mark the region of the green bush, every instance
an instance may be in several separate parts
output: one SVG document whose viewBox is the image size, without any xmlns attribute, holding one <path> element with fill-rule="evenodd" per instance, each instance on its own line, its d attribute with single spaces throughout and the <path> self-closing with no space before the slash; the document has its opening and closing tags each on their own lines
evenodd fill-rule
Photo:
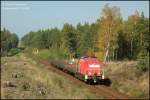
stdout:
<svg viewBox="0 0 150 100">
<path fill-rule="evenodd" d="M 139 66 L 137 66 L 139 70 L 141 70 L 143 72 L 147 71 L 149 67 L 149 53 L 145 52 L 140 52 L 138 56 L 138 62 Z"/>
<path fill-rule="evenodd" d="M 10 50 L 8 54 L 8 56 L 12 56 L 18 54 L 21 50 L 17 48 L 14 48 L 10 49 Z"/>
<path fill-rule="evenodd" d="M 35 59 L 39 61 L 42 60 L 47 60 L 54 59 L 52 60 L 57 59 L 65 59 L 69 57 L 67 50 L 66 50 L 62 48 L 54 48 L 44 49 L 38 50 L 40 51 L 36 54 L 33 53 L 34 49 L 35 48 L 28 48 L 24 50 L 24 53 L 27 55 L 29 55 L 27 56 Z"/>
<path fill-rule="evenodd" d="M 63 59 L 67 57 L 67 52 L 65 50 L 58 48 L 50 48 L 50 49 L 43 51 L 39 52 L 39 55 L 38 56 L 42 59 Z"/>
</svg>

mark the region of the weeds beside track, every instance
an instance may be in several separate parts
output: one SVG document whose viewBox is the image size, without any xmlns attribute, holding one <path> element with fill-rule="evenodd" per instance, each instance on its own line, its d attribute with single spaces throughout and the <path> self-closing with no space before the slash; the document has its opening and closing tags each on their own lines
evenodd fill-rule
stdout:
<svg viewBox="0 0 150 100">
<path fill-rule="evenodd" d="M 96 85 L 90 85 L 85 83 L 70 75 L 66 73 L 61 70 L 57 69 L 56 67 L 52 66 L 50 62 L 46 61 L 41 61 L 43 62 L 39 62 L 45 65 L 48 69 L 53 71 L 66 77 L 72 81 L 76 84 L 82 85 L 83 86 L 89 89 L 96 94 L 102 96 L 107 99 L 129 99 L 129 97 L 128 96 L 118 92 L 114 90 L 109 87 L 108 86 L 95 84 Z"/>
</svg>

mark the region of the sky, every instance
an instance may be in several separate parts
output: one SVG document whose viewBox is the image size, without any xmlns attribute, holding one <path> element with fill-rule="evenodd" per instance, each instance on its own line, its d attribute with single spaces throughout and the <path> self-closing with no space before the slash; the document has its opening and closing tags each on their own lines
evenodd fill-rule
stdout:
<svg viewBox="0 0 150 100">
<path fill-rule="evenodd" d="M 145 16 L 149 18 L 149 1 L 2 1 L 1 4 L 1 28 L 5 28 L 9 30 L 11 32 L 16 33 L 19 37 L 20 38 L 24 36 L 26 34 L 31 31 L 37 31 L 40 29 L 45 29 L 52 28 L 56 27 L 61 29 L 62 28 L 64 23 L 69 23 L 75 26 L 78 23 L 84 24 L 85 22 L 92 23 L 96 22 L 97 19 L 100 18 L 102 10 L 104 7 L 104 5 L 108 3 L 111 6 L 116 6 L 120 8 L 121 15 L 124 20 L 127 20 L 128 16 L 133 15 L 136 10 L 140 12 L 140 14 L 143 10 Z"/>
</svg>

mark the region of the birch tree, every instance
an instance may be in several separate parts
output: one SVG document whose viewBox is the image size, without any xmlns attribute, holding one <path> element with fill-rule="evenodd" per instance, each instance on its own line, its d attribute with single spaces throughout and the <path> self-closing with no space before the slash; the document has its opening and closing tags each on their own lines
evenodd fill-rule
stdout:
<svg viewBox="0 0 150 100">
<path fill-rule="evenodd" d="M 102 11 L 101 21 L 100 24 L 99 39 L 99 44 L 100 52 L 98 54 L 101 59 L 105 59 L 103 60 L 106 61 L 108 57 L 108 61 L 109 59 L 110 53 L 114 52 L 113 53 L 113 57 L 114 55 L 115 50 L 118 46 L 117 44 L 117 40 L 118 32 L 117 34 L 120 25 L 121 17 L 120 10 L 119 8 L 114 6 L 115 7 L 109 7 L 109 6 L 107 3 Z M 110 52 L 111 51 L 113 52 Z"/>
</svg>

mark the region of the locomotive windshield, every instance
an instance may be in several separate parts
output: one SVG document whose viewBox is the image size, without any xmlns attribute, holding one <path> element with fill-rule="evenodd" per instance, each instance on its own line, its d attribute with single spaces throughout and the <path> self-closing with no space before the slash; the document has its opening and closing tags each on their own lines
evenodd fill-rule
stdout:
<svg viewBox="0 0 150 100">
<path fill-rule="evenodd" d="M 99 62 L 97 58 L 93 57 L 84 57 L 86 58 L 81 58 L 81 60 L 79 61 L 84 62 L 95 62 L 93 63 L 97 62 L 95 63 Z"/>
</svg>

